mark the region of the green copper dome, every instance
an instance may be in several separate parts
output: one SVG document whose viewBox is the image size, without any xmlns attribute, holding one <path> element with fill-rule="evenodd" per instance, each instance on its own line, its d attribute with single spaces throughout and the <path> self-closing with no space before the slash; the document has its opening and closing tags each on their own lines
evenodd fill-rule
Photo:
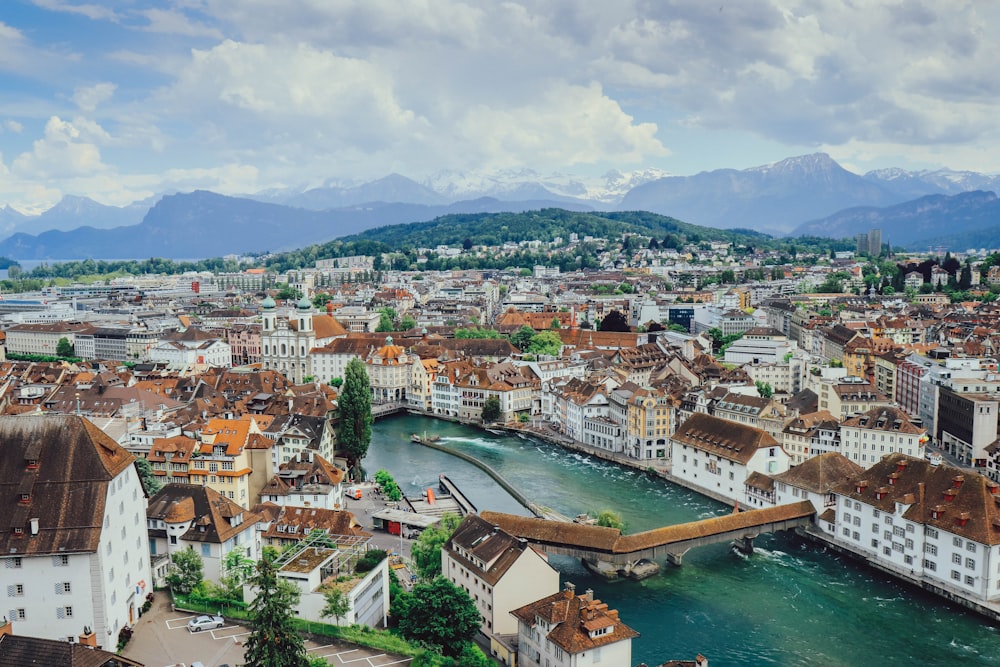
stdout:
<svg viewBox="0 0 1000 667">
<path fill-rule="evenodd" d="M 261 302 L 261 306 L 263 309 L 270 310 L 276 308 L 276 303 L 274 299 L 269 295 Z"/>
</svg>

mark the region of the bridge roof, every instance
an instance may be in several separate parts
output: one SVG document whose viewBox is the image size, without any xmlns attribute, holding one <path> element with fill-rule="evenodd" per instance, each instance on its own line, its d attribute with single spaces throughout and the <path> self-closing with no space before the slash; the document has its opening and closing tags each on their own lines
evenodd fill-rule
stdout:
<svg viewBox="0 0 1000 667">
<path fill-rule="evenodd" d="M 542 519 L 487 511 L 481 513 L 480 517 L 512 534 L 537 543 L 546 543 L 574 547 L 599 552 L 625 554 L 702 537 L 789 520 L 802 518 L 815 514 L 815 509 L 809 500 L 795 503 L 725 515 L 688 523 L 663 527 L 630 535 L 622 535 L 619 529 Z"/>
</svg>

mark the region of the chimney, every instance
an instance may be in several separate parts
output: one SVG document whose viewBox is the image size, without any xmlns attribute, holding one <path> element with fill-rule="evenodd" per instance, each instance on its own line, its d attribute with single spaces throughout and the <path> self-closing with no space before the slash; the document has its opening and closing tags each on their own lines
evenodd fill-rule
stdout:
<svg viewBox="0 0 1000 667">
<path fill-rule="evenodd" d="M 564 593 L 567 598 L 573 598 L 575 595 L 575 585 L 572 583 L 567 581 L 564 585 Z"/>
<path fill-rule="evenodd" d="M 96 636 L 89 626 L 84 626 L 84 632 L 77 637 L 80 644 L 94 648 L 97 648 L 97 643 Z"/>
<path fill-rule="evenodd" d="M 964 476 L 960 474 L 955 476 L 954 476 L 952 480 L 954 489 L 957 489 L 961 487 L 964 482 Z"/>
<path fill-rule="evenodd" d="M 583 597 L 588 600 L 592 602 L 594 598 L 593 597 L 593 590 L 591 589 L 586 589 L 586 590 Z"/>
</svg>

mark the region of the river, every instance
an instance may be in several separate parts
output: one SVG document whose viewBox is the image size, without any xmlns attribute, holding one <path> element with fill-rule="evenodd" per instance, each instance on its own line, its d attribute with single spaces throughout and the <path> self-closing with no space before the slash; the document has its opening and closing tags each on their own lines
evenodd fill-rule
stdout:
<svg viewBox="0 0 1000 667">
<path fill-rule="evenodd" d="M 713 665 L 814 665 L 818 666 L 893 665 L 1000 665 L 1000 632 L 979 616 L 792 535 L 759 536 L 753 556 L 740 556 L 723 544 L 693 549 L 685 555 L 682 568 L 662 564 L 661 574 L 640 582 L 627 581 L 609 582 L 589 574 L 576 560 L 560 557 L 551 559 L 564 581 L 572 581 L 580 592 L 591 587 L 598 598 L 620 611 L 622 620 L 642 634 L 633 643 L 633 663 L 661 664 L 669 659 L 692 659 L 701 652 Z M 528 497 L 568 516 L 610 508 L 621 515 L 629 533 L 724 514 L 733 509 L 661 480 L 554 446 L 509 435 L 495 435 L 461 425 L 410 415 L 379 420 L 373 428 L 373 439 L 365 465 L 369 475 L 381 467 L 391 472 L 406 495 L 416 495 L 446 473 L 480 509 L 523 514 L 529 513 L 482 471 L 462 459 L 408 442 L 411 433 L 439 434 L 442 444 L 467 452 L 490 464 Z"/>
</svg>

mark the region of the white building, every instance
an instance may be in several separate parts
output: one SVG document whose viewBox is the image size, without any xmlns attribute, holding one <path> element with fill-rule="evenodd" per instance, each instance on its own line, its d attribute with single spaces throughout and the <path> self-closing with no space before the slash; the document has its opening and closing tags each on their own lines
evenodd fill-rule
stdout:
<svg viewBox="0 0 1000 667">
<path fill-rule="evenodd" d="M 93 629 L 100 647 L 114 650 L 121 628 L 135 624 L 146 594 L 152 591 L 147 537 L 143 517 L 145 497 L 134 462 L 136 458 L 82 417 L 65 415 L 0 417 L 0 477 L 9 488 L 2 505 L 10 528 L 0 536 L 3 565 L 0 569 L 0 587 L 8 592 L 4 614 L 13 622 L 14 633 L 58 640 L 76 639 L 85 625 Z"/>
<path fill-rule="evenodd" d="M 522 667 L 586 667 L 610 665 L 623 667 L 631 665 L 631 641 L 639 634 L 620 620 L 617 611 L 595 599 L 591 590 L 576 596 L 573 584 L 566 582 L 565 590 L 542 598 L 511 612 L 518 621 L 518 664 Z"/>
<path fill-rule="evenodd" d="M 474 601 L 483 619 L 481 631 L 488 636 L 517 634 L 517 622 L 510 612 L 536 599 L 541 593 L 559 591 L 559 573 L 549 564 L 546 556 L 528 545 L 526 541 L 513 536 L 486 521 L 477 515 L 470 515 L 465 517 L 442 549 L 442 574 L 456 586 L 465 590 Z M 493 646 L 493 655 L 500 653 L 499 647 Z"/>
<path fill-rule="evenodd" d="M 926 429 L 914 425 L 904 411 L 895 408 L 879 407 L 845 421 L 841 424 L 840 435 L 840 450 L 843 455 L 864 468 L 881 460 L 886 454 L 901 453 L 912 457 L 923 458 L 927 434 Z"/>
<path fill-rule="evenodd" d="M 785 471 L 789 468 L 790 456 L 772 436 L 763 430 L 701 413 L 694 413 L 671 435 L 671 448 L 673 464 L 673 475 L 710 495 L 732 503 L 744 498 L 745 484 L 750 475 L 755 472 L 771 476 Z"/>
<path fill-rule="evenodd" d="M 149 551 L 153 556 L 172 555 L 181 550 L 192 549 L 202 557 L 204 578 L 215 583 L 225 574 L 223 564 L 225 557 L 235 549 L 240 549 L 247 558 L 256 561 L 261 557 L 261 544 L 256 529 L 258 515 L 241 507 L 210 487 L 187 484 L 172 483 L 166 485 L 150 500 L 146 512 L 149 541 Z"/>
<path fill-rule="evenodd" d="M 887 456 L 855 479 L 845 482 L 836 489 L 836 541 L 885 569 L 899 574 L 937 592 L 944 592 L 974 603 L 1000 601 L 1000 530 L 1000 484 L 978 474 L 898 454 Z"/>
</svg>

